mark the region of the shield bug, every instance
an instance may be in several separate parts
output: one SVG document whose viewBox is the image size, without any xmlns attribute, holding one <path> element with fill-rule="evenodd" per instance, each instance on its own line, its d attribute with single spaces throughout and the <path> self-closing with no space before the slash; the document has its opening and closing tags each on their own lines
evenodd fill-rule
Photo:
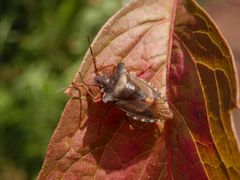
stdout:
<svg viewBox="0 0 240 180">
<path fill-rule="evenodd" d="M 135 120 L 146 122 L 158 122 L 167 119 L 172 118 L 172 113 L 170 109 L 166 100 L 162 97 L 160 92 L 150 84 L 134 75 L 128 72 L 125 68 L 123 62 L 117 65 L 115 70 L 111 76 L 102 75 L 98 75 L 94 78 L 94 82 L 100 87 L 103 93 L 102 100 L 104 103 L 111 102 L 117 106 L 121 109 L 127 113 L 125 114 Z"/>
<path fill-rule="evenodd" d="M 90 44 L 90 51 L 93 61 L 96 76 L 93 79 L 94 84 L 100 88 L 101 95 L 100 98 L 94 97 L 88 89 L 87 92 L 95 99 L 101 100 L 105 103 L 112 103 L 124 111 L 128 117 L 132 118 L 132 119 L 144 122 L 160 122 L 166 119 L 171 119 L 173 116 L 168 104 L 164 97 L 162 97 L 161 93 L 149 83 L 127 71 L 123 63 L 119 63 L 114 69 L 111 75 L 108 75 L 100 73 L 96 65 L 96 59 L 93 53 L 92 49 Z M 87 82 L 83 84 L 87 86 Z"/>
</svg>

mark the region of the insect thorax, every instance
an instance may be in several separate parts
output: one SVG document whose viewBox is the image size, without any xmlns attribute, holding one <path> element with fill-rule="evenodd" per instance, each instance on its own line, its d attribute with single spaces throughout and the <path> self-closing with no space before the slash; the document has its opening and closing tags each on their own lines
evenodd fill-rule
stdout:
<svg viewBox="0 0 240 180">
<path fill-rule="evenodd" d="M 116 69 L 110 77 L 108 77 L 105 75 L 97 75 L 94 79 L 95 83 L 100 86 L 103 92 L 104 93 L 102 98 L 103 102 L 112 102 L 120 100 L 132 100 L 143 99 L 147 98 L 143 91 L 130 80 L 129 75 L 125 68 L 123 64 L 119 64 Z"/>
</svg>

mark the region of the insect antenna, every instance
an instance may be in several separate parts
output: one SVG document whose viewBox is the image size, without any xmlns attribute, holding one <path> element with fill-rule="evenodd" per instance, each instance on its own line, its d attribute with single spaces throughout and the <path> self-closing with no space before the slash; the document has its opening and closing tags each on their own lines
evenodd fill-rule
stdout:
<svg viewBox="0 0 240 180">
<path fill-rule="evenodd" d="M 97 68 L 96 63 L 96 58 L 93 53 L 93 51 L 91 45 L 90 39 L 89 35 L 87 36 L 88 38 L 89 47 L 92 58 L 95 71 L 95 74 L 99 76 L 100 74 Z"/>
</svg>

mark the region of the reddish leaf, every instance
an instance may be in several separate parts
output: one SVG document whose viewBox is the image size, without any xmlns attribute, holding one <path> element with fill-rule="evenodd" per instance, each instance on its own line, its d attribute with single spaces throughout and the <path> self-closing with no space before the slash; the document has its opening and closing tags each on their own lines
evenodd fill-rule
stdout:
<svg viewBox="0 0 240 180">
<path fill-rule="evenodd" d="M 72 96 L 66 106 L 61 119 L 49 145 L 44 163 L 38 179 L 115 179 L 203 179 L 212 178 L 219 179 L 240 178 L 240 158 L 235 138 L 232 133 L 230 110 L 236 107 L 237 91 L 235 72 L 231 54 L 225 42 L 216 28 L 204 11 L 197 6 L 193 0 L 138 0 L 131 3 L 113 16 L 101 30 L 93 43 L 92 47 L 97 58 L 97 67 L 106 73 L 110 73 L 104 66 L 118 63 L 123 61 L 127 70 L 151 82 L 166 96 L 174 114 L 174 118 L 166 120 L 162 130 L 162 124 L 154 124 L 131 122 L 135 129 L 130 128 L 129 122 L 123 112 L 111 104 L 93 103 L 90 98 L 80 101 L 78 91 L 70 88 L 67 93 Z M 84 77 L 84 81 L 91 82 L 94 76 L 91 57 L 88 51 L 79 70 Z M 89 96 L 83 89 L 81 97 Z M 74 82 L 81 82 L 77 74 Z M 97 93 L 98 89 L 91 87 L 92 92 Z"/>
</svg>

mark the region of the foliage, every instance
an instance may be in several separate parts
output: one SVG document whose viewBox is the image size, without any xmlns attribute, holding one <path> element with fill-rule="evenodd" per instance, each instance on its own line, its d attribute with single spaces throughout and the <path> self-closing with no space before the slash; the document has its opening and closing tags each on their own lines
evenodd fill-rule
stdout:
<svg viewBox="0 0 240 180">
<path fill-rule="evenodd" d="M 87 43 L 86 36 L 89 35 L 93 37 L 105 20 L 121 5 L 119 1 L 105 0 L 100 2 L 96 1 L 72 0 L 67 1 L 59 0 L 54 0 L 48 1 L 42 0 L 12 1 L 2 0 L 0 7 L 0 98 L 0 158 L 1 162 L 0 169 L 0 179 L 13 179 L 13 175 L 21 179 L 34 179 L 39 171 L 42 163 L 45 151 L 51 135 L 57 123 L 58 119 L 67 99 L 66 96 L 62 95 L 63 91 L 57 92 L 60 89 L 68 85 L 72 78 L 74 72 L 76 72 L 81 59 L 87 47 Z"/>
<path fill-rule="evenodd" d="M 74 88 L 69 86 L 67 93 L 73 97 L 67 103 L 55 132 L 49 144 L 42 170 L 38 179 L 115 179 L 223 179 L 240 179 L 240 155 L 231 125 L 231 111 L 237 107 L 237 90 L 236 75 L 230 50 L 219 31 L 206 13 L 198 6 L 194 0 L 172 0 L 168 1 L 154 0 L 136 0 L 113 16 L 100 31 L 92 46 L 96 59 L 97 66 L 105 74 L 110 73 L 102 67 L 123 62 L 128 71 L 137 75 L 153 84 L 166 97 L 174 115 L 172 119 L 164 120 L 164 128 L 161 123 L 144 123 L 131 120 L 120 110 L 112 104 L 96 103 L 90 98 L 79 100 L 76 96 L 80 93 Z M 88 52 L 85 57 L 80 69 L 84 82 L 91 83 L 94 76 L 92 58 Z M 89 86 L 91 92 L 95 93 L 99 92 L 95 86 Z M 82 80 L 77 72 L 74 81 L 78 82 Z M 83 87 L 80 92 L 83 97 L 88 93 Z"/>
</svg>

